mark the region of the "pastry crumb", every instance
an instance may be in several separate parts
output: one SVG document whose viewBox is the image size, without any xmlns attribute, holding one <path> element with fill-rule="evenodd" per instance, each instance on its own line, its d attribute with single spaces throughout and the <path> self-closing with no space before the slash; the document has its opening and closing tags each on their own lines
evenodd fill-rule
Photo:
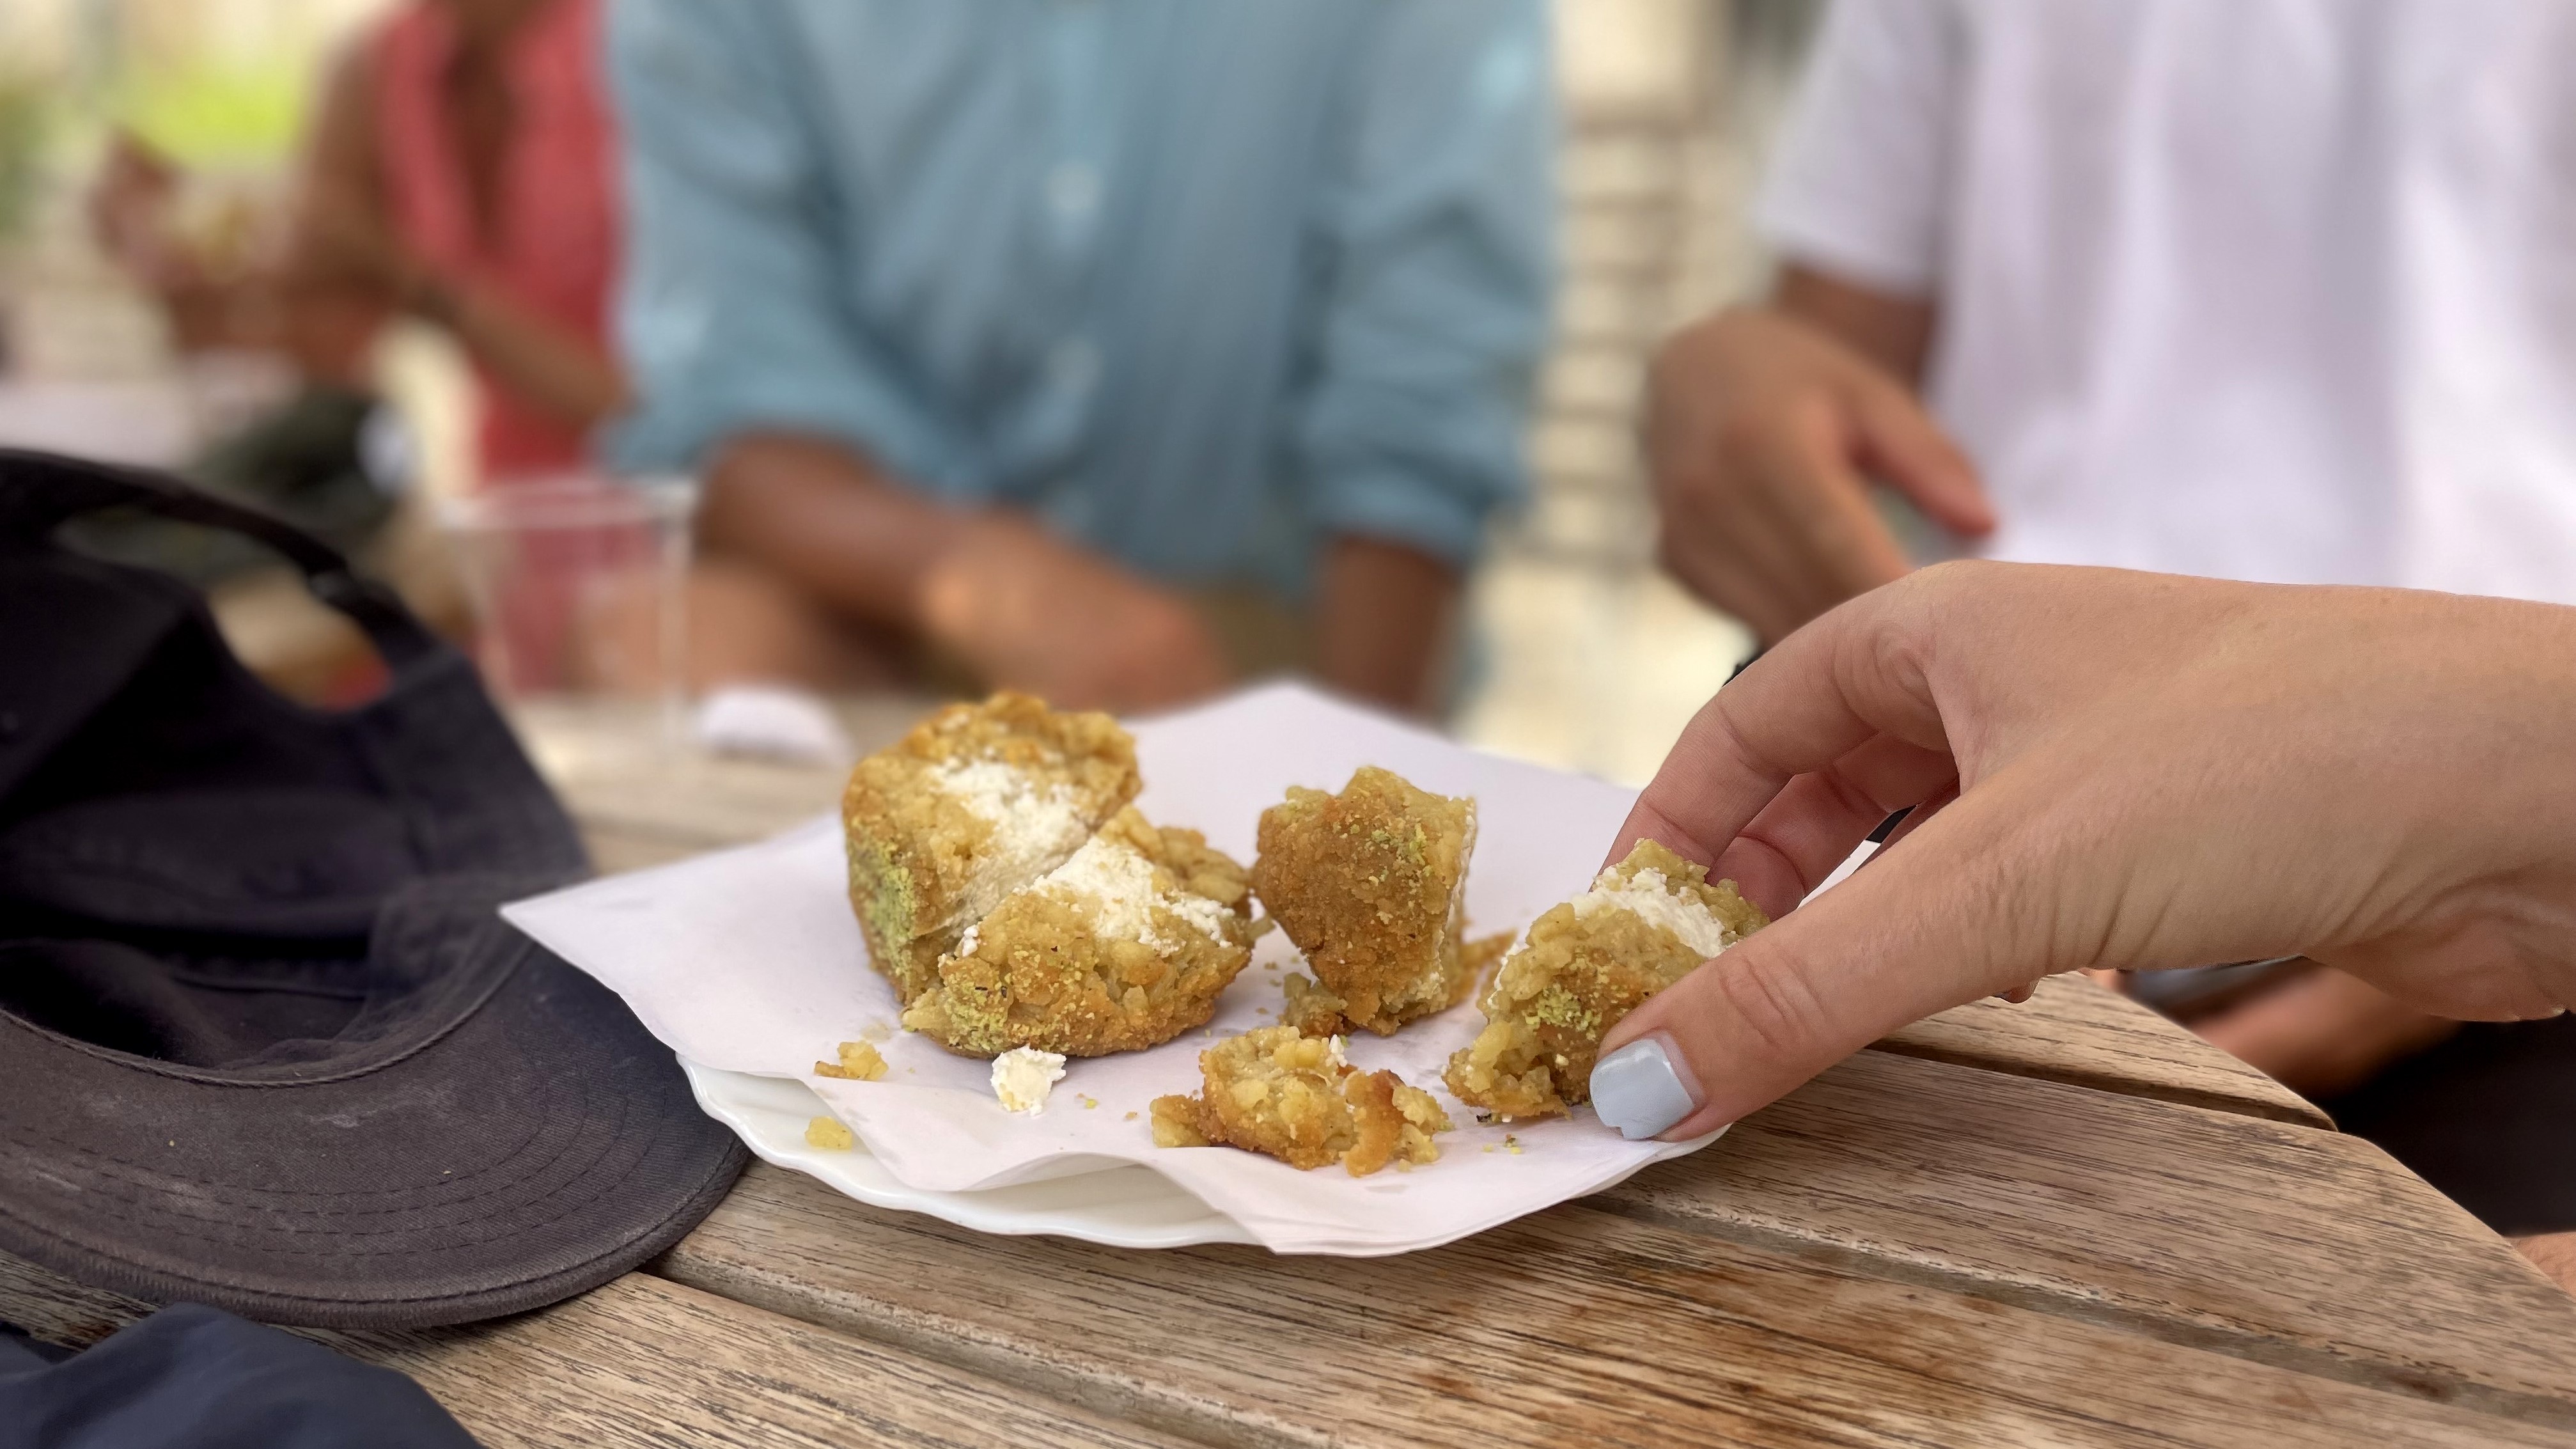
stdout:
<svg viewBox="0 0 2576 1449">
<path fill-rule="evenodd" d="M 838 1063 L 817 1061 L 813 1069 L 815 1075 L 830 1078 L 865 1081 L 881 1080 L 888 1072 L 888 1064 L 875 1046 L 865 1040 L 839 1043 L 836 1048 Z"/>
<path fill-rule="evenodd" d="M 1035 1115 L 1042 1111 L 1055 1083 L 1065 1076 L 1065 1059 L 1062 1054 L 1021 1047 L 999 1054 L 992 1063 L 991 1085 L 997 1099 L 1005 1110 L 1024 1115 Z"/>
<path fill-rule="evenodd" d="M 804 1134 L 805 1141 L 811 1146 L 825 1150 L 848 1151 L 855 1146 L 855 1136 L 845 1124 L 830 1116 L 817 1116 L 810 1119 Z"/>
<path fill-rule="evenodd" d="M 1453 1126 L 1434 1098 L 1388 1071 L 1361 1072 L 1346 1060 L 1341 1039 L 1307 1037 L 1287 1025 L 1247 1031 L 1201 1053 L 1202 1090 L 1199 1096 L 1167 1095 L 1151 1102 L 1155 1142 L 1162 1147 L 1231 1146 L 1272 1156 L 1306 1171 L 1338 1160 L 1354 1178 L 1377 1172 L 1392 1162 L 1425 1163 L 1440 1155 L 1434 1135 Z"/>
<path fill-rule="evenodd" d="M 1345 1034 L 1352 1029 L 1346 1014 L 1350 1006 L 1343 998 L 1301 973 L 1290 973 L 1281 983 L 1285 1001 L 1278 1018 L 1282 1024 L 1292 1026 L 1303 1035 L 1319 1038 Z"/>
</svg>

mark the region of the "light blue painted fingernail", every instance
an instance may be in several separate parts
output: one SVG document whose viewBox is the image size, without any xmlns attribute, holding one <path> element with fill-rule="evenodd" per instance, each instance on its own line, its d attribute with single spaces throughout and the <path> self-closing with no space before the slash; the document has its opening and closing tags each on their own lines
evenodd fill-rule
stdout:
<svg viewBox="0 0 2576 1449">
<path fill-rule="evenodd" d="M 1590 1080 L 1590 1096 L 1602 1123 L 1616 1128 L 1630 1141 L 1655 1137 L 1690 1115 L 1697 1107 L 1695 1094 L 1661 1040 L 1650 1036 L 1636 1041 L 1597 1061 Z"/>
</svg>

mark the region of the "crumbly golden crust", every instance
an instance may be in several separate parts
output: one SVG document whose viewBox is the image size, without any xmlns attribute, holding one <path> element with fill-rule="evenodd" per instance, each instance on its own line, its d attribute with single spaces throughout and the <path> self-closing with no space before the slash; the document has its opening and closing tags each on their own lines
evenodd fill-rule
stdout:
<svg viewBox="0 0 2576 1449">
<path fill-rule="evenodd" d="M 1339 996 L 1303 974 L 1291 972 L 1283 978 L 1282 987 L 1285 1000 L 1279 1016 L 1280 1024 L 1292 1027 L 1302 1035 L 1321 1038 L 1347 1034 L 1351 1029 L 1346 1013 L 1349 1004 Z"/>
<path fill-rule="evenodd" d="M 1003 692 L 980 704 L 947 706 L 916 727 L 902 741 L 859 762 L 842 797 L 851 898 L 874 963 L 908 1003 L 931 983 L 939 956 L 952 949 L 964 928 L 1007 894 L 1059 865 L 1141 788 L 1131 737 L 1106 714 L 1056 712 L 1029 695 Z"/>
<path fill-rule="evenodd" d="M 1331 1010 L 1352 1024 L 1382 1035 L 1462 1001 L 1475 987 L 1462 958 L 1463 889 L 1475 832 L 1475 802 L 1423 792 L 1389 770 L 1361 767 L 1338 796 L 1299 787 L 1261 817 L 1252 885 L 1268 912 L 1302 951 L 1324 991 L 1342 1003 Z"/>
<path fill-rule="evenodd" d="M 1343 1060 L 1338 1039 L 1305 1037 L 1284 1025 L 1245 1032 L 1201 1053 L 1202 1091 L 1198 1096 L 1164 1095 L 1151 1104 L 1154 1136 L 1159 1147 L 1226 1145 L 1271 1155 L 1306 1171 L 1338 1160 L 1353 1177 L 1372 1174 L 1391 1162 L 1428 1163 L 1440 1155 L 1433 1135 L 1453 1126 L 1434 1098 L 1388 1071 L 1361 1072 Z"/>
<path fill-rule="evenodd" d="M 1624 892 L 1651 891 L 1669 898 L 1672 909 L 1706 912 L 1707 926 L 1729 942 L 1768 924 L 1761 912 L 1743 899 L 1731 881 L 1707 882 L 1706 870 L 1652 841 L 1641 841 L 1625 860 L 1600 874 L 1588 896 L 1553 907 L 1531 925 L 1526 943 L 1505 961 L 1481 1003 L 1489 1022 L 1472 1044 L 1453 1055 L 1443 1079 L 1460 1100 L 1507 1120 L 1555 1117 L 1588 1100 L 1588 1082 L 1603 1034 L 1635 1006 L 1696 968 L 1710 953 L 1707 940 L 1696 943 L 1616 902 Z"/>
<path fill-rule="evenodd" d="M 1151 1047 L 1207 1022 L 1220 995 L 1249 961 L 1253 935 L 1246 872 L 1193 830 L 1154 827 L 1130 806 L 1112 818 L 1074 862 L 1009 897 L 968 931 L 957 952 L 941 957 L 927 986 L 903 1013 L 903 1024 L 962 1054 L 988 1056 L 1020 1046 L 1084 1057 Z M 1123 887 L 1120 900 L 1104 900 L 1091 891 L 1108 883 Z"/>
<path fill-rule="evenodd" d="M 849 1080 L 870 1081 L 880 1080 L 887 1074 L 888 1064 L 874 1045 L 865 1041 L 846 1041 L 836 1045 L 837 1062 L 816 1062 L 813 1071 L 816 1076 Z"/>
</svg>

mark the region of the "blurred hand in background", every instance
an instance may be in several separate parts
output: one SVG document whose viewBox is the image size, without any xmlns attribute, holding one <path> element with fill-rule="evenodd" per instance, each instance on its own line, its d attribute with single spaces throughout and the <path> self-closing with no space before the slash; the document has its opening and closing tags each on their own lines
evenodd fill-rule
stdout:
<svg viewBox="0 0 2576 1449">
<path fill-rule="evenodd" d="M 1175 706 L 1221 691 L 1231 674 L 1215 640 L 1185 597 L 1065 541 L 1017 513 L 993 512 L 968 517 L 925 572 L 919 588 L 918 614 L 926 636 L 956 654 L 983 679 L 1034 692 L 1063 707 L 1123 711 Z"/>
<path fill-rule="evenodd" d="M 1679 334 L 1657 357 L 1650 384 L 1644 437 L 1660 519 L 1662 561 L 1681 583 L 1747 624 L 1766 645 L 1844 601 L 1905 574 L 1911 562 L 1870 495 L 1876 485 L 1895 489 L 1934 523 L 1960 536 L 1983 536 L 1996 522 L 1972 465 L 1923 408 L 1912 389 L 1932 323 L 1929 307 L 1791 268 L 1770 304 L 1727 311 Z"/>
</svg>

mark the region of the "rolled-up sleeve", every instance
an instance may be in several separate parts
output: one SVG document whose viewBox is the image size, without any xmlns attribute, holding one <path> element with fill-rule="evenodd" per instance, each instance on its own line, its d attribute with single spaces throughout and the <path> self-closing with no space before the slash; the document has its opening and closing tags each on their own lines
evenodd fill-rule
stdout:
<svg viewBox="0 0 2576 1449">
<path fill-rule="evenodd" d="M 797 432 L 844 441 L 900 475 L 924 479 L 944 467 L 940 435 L 896 363 L 853 311 L 844 282 L 852 221 L 831 182 L 811 120 L 798 102 L 807 62 L 796 54 L 793 20 L 760 0 L 622 0 L 611 8 L 607 58 L 624 135 L 627 238 L 617 320 L 620 346 L 640 401 L 608 435 L 610 457 L 635 470 L 690 469 L 726 437 L 757 428 Z"/>
<path fill-rule="evenodd" d="M 1347 124 L 1340 177 L 1324 200 L 1323 233 L 1330 280 L 1314 375 L 1295 435 L 1322 529 L 1410 545 L 1463 568 L 1478 554 L 1489 515 L 1528 492 L 1525 450 L 1534 377 L 1548 330 L 1552 275 L 1554 117 L 1547 13 L 1542 0 L 1398 0 L 1385 6 Z"/>
<path fill-rule="evenodd" d="M 1953 123 L 1952 108 L 1961 43 L 1957 18 L 1948 5 L 1930 0 L 1834 0 L 1757 202 L 1757 229 L 1783 258 L 1865 286 L 1909 296 L 1929 296 L 1939 277 Z"/>
</svg>

